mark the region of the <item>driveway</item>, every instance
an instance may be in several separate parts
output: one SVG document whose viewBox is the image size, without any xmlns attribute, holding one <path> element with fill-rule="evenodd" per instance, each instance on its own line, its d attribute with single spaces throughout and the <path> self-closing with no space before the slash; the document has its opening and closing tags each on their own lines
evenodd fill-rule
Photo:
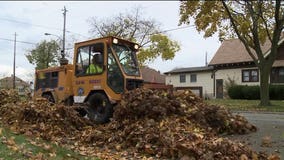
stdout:
<svg viewBox="0 0 284 160">
<path fill-rule="evenodd" d="M 273 153 L 275 153 L 281 156 L 281 159 L 284 159 L 284 113 L 264 113 L 244 112 L 235 112 L 233 113 L 239 114 L 247 118 L 250 123 L 254 124 L 258 128 L 257 132 L 248 134 L 246 135 L 232 135 L 228 137 L 240 141 L 249 145 L 256 151 L 264 151 L 268 153 L 268 154 Z"/>
</svg>

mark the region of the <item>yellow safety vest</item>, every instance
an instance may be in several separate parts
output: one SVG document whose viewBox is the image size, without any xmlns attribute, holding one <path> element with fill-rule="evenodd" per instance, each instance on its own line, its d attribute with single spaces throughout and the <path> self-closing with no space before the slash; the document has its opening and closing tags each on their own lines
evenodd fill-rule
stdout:
<svg viewBox="0 0 284 160">
<path fill-rule="evenodd" d="M 102 72 L 102 68 L 97 65 L 92 64 L 87 68 L 87 72 L 85 73 L 90 74 L 101 73 Z"/>
</svg>

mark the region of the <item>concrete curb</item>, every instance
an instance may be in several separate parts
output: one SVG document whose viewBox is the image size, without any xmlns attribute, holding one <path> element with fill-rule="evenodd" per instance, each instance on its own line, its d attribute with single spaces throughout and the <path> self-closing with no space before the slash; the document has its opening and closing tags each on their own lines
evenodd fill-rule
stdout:
<svg viewBox="0 0 284 160">
<path fill-rule="evenodd" d="M 248 113 L 263 114 L 273 114 L 284 115 L 284 112 L 279 112 L 265 111 L 250 111 L 236 110 L 229 110 L 233 113 Z"/>
</svg>

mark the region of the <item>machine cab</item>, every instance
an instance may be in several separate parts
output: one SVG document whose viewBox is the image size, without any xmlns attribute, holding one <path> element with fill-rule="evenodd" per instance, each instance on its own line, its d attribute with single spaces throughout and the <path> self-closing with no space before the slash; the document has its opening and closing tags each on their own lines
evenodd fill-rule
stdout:
<svg viewBox="0 0 284 160">
<path fill-rule="evenodd" d="M 81 103 L 86 102 L 91 95 L 95 93 L 100 93 L 104 94 L 108 97 L 111 102 L 116 102 L 114 101 L 120 100 L 122 92 L 139 87 L 143 82 L 136 55 L 136 53 L 138 50 L 138 45 L 132 42 L 124 40 L 114 37 L 107 37 L 81 42 L 75 44 L 74 65 L 74 79 L 73 83 L 74 101 L 76 103 Z"/>
</svg>

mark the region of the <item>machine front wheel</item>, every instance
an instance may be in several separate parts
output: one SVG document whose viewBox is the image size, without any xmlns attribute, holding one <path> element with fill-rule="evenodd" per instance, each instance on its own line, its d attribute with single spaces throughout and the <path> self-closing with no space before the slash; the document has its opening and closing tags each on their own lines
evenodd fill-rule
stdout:
<svg viewBox="0 0 284 160">
<path fill-rule="evenodd" d="M 54 103 L 55 103 L 55 101 L 52 95 L 53 94 L 47 93 L 46 93 L 42 95 L 42 97 L 47 99 L 49 102 Z"/>
<path fill-rule="evenodd" d="M 111 117 L 112 117 L 113 111 L 113 107 L 110 103 L 108 99 L 104 94 L 100 93 L 93 93 L 89 98 L 88 102 L 88 106 L 87 111 L 88 117 L 96 123 L 101 124 L 109 122 Z"/>
</svg>

